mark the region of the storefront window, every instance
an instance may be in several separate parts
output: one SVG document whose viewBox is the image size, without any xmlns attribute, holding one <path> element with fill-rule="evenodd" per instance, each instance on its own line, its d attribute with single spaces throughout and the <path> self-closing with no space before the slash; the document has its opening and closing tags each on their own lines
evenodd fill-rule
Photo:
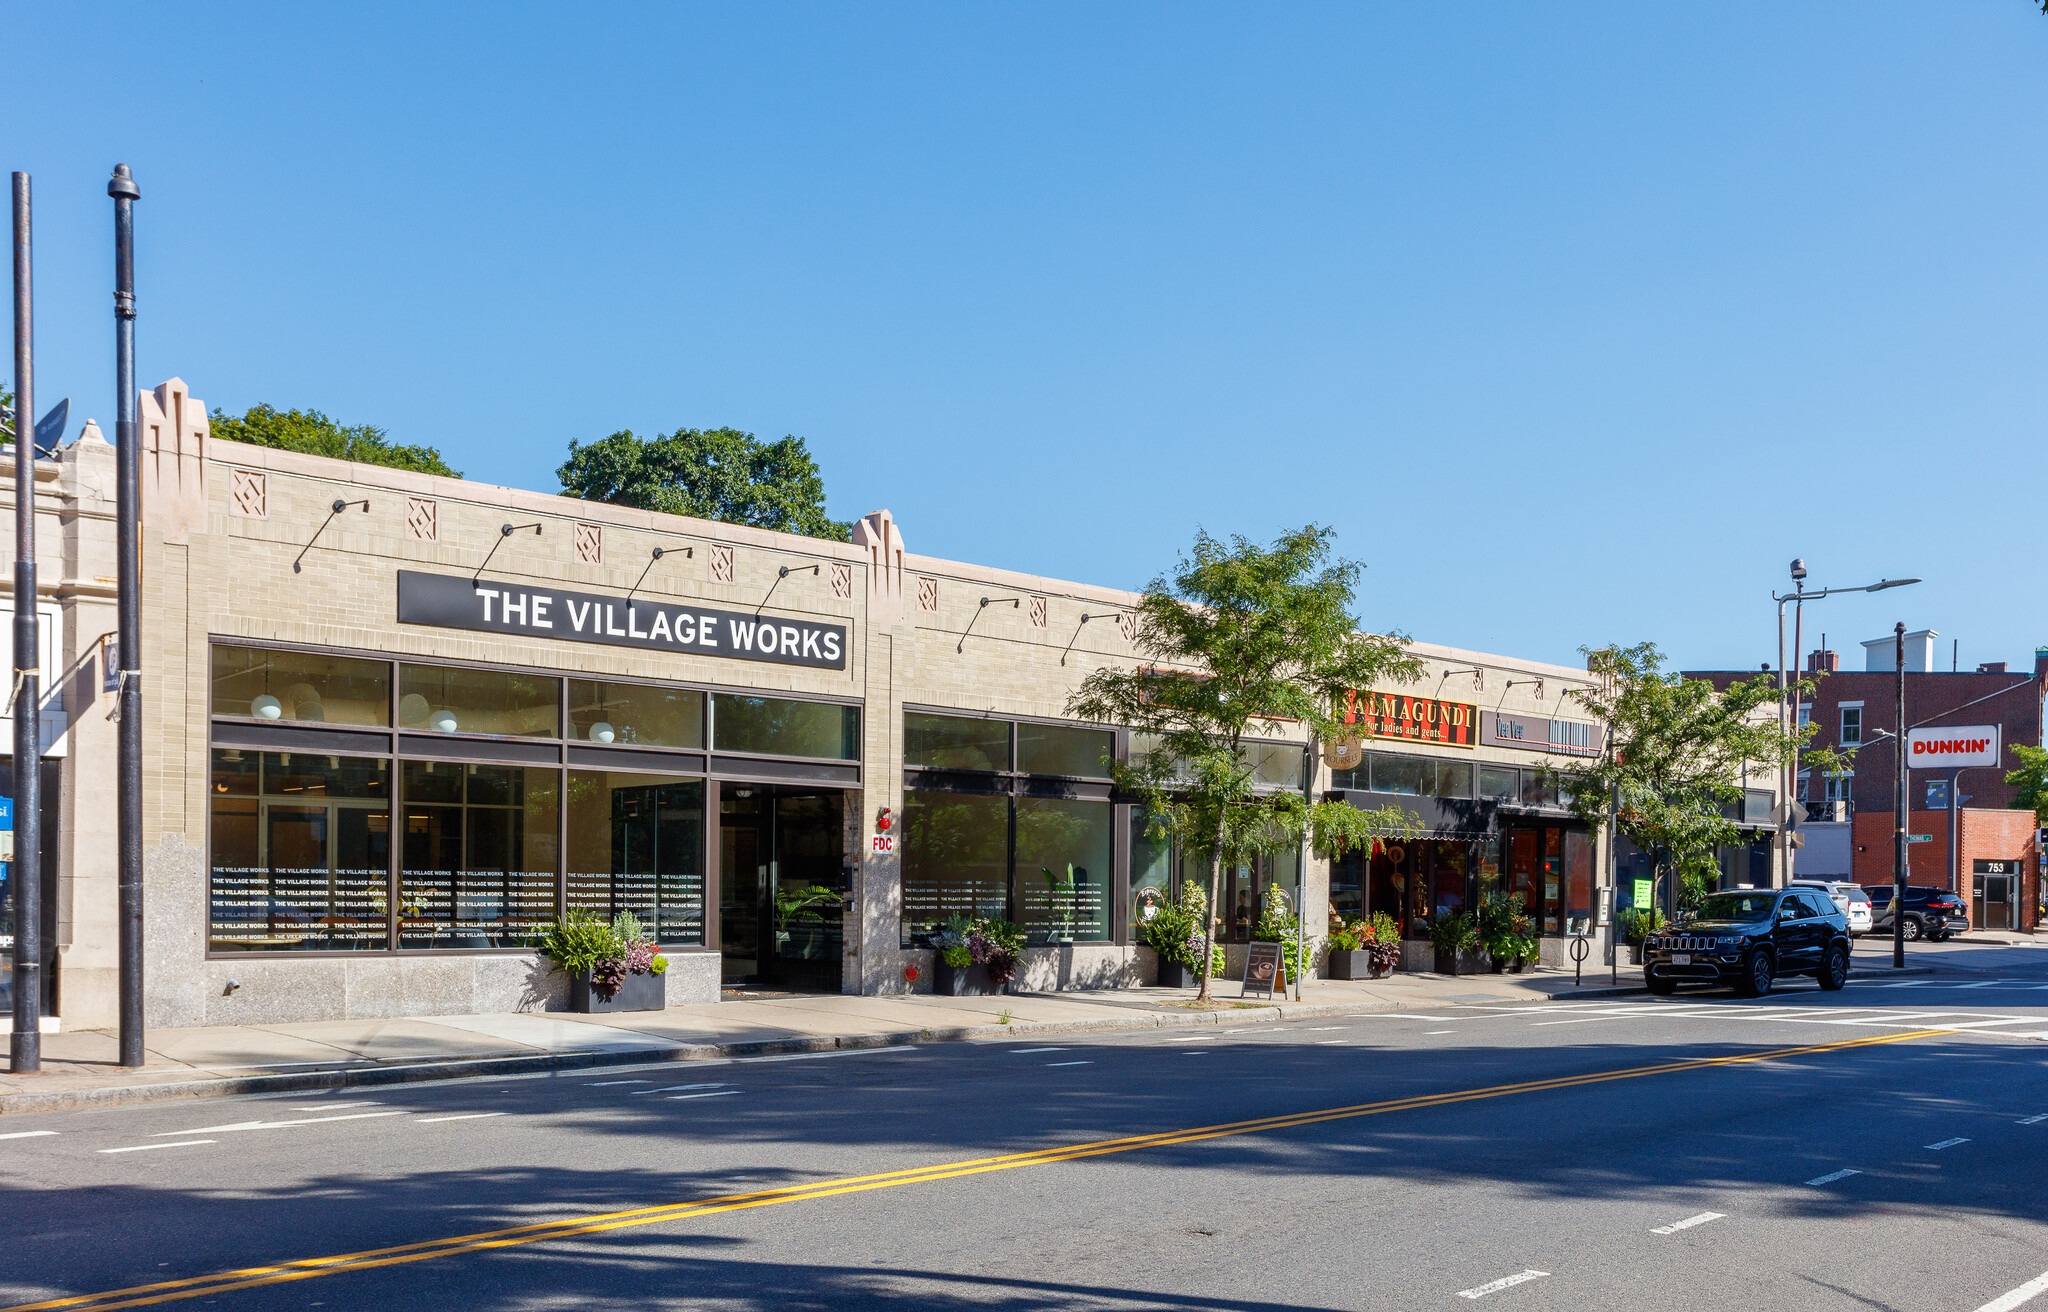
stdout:
<svg viewBox="0 0 2048 1312">
<path fill-rule="evenodd" d="M 1459 761 L 1439 761 L 1431 763 L 1431 767 L 1425 776 L 1426 792 L 1439 798 L 1467 799 L 1473 796 L 1472 783 L 1473 774 L 1470 763 Z"/>
<path fill-rule="evenodd" d="M 1179 888 L 1173 876 L 1172 839 L 1163 834 L 1155 838 L 1148 833 L 1152 819 L 1143 806 L 1131 808 L 1130 869 L 1129 885 L 1135 908 L 1142 891 L 1148 888 L 1154 890 L 1164 902 L 1178 901 Z"/>
<path fill-rule="evenodd" d="M 1546 781 L 1539 771 L 1531 770 L 1522 777 L 1521 805 L 1533 807 L 1555 807 L 1560 805 L 1556 781 Z"/>
<path fill-rule="evenodd" d="M 905 712 L 905 765 L 917 767 L 1000 772 L 1011 770 L 1010 721 Z"/>
<path fill-rule="evenodd" d="M 1374 755 L 1370 761 L 1372 791 L 1391 794 L 1420 795 L 1423 791 L 1424 770 L 1429 763 L 1418 758 L 1388 755 Z"/>
<path fill-rule="evenodd" d="M 402 728 L 415 731 L 557 738 L 560 733 L 560 683 L 556 678 L 509 671 L 406 665 L 400 667 L 399 721 Z"/>
<path fill-rule="evenodd" d="M 722 693 L 713 695 L 713 737 L 716 750 L 851 761 L 859 756 L 860 710 L 852 706 Z"/>
<path fill-rule="evenodd" d="M 1478 769 L 1478 794 L 1481 798 L 1514 802 L 1519 796 L 1518 770 L 1510 767 L 1480 765 Z"/>
<path fill-rule="evenodd" d="M 211 654 L 212 714 L 276 721 L 385 727 L 389 724 L 390 667 L 387 663 L 310 653 L 215 645 Z"/>
<path fill-rule="evenodd" d="M 1113 806 L 1110 802 L 1019 799 L 1016 804 L 1016 906 L 1029 943 L 1107 942 L 1109 938 L 1109 879 L 1111 874 Z"/>
<path fill-rule="evenodd" d="M 1104 730 L 1025 723 L 1017 723 L 1017 770 L 1025 773 L 1073 777 L 1107 778 L 1110 773 L 1106 759 L 1114 758 L 1114 734 Z"/>
<path fill-rule="evenodd" d="M 1301 771 L 1303 760 L 1303 749 L 1300 744 L 1260 743 L 1251 746 L 1248 752 L 1255 782 L 1259 784 L 1296 788 L 1301 787 Z"/>
<path fill-rule="evenodd" d="M 905 795 L 902 848 L 902 921 L 904 946 L 925 945 L 935 925 L 954 914 L 973 917 L 1006 915 L 1008 900 L 1009 850 L 1009 798 L 1003 797 L 912 791 Z"/>
<path fill-rule="evenodd" d="M 209 947 L 215 952 L 381 950 L 388 946 L 390 763 L 384 760 L 291 753 L 253 753 L 223 748 L 213 752 Z"/>
<path fill-rule="evenodd" d="M 608 921 L 621 912 L 631 912 L 657 941 L 664 944 L 702 944 L 705 783 L 700 779 L 630 773 L 571 770 L 568 775 L 567 855 L 567 905 L 590 909 Z"/>
<path fill-rule="evenodd" d="M 682 748 L 704 747 L 704 693 L 692 690 L 571 679 L 568 683 L 570 738 L 597 743 Z"/>
<path fill-rule="evenodd" d="M 1590 928 L 1593 905 L 1593 847 L 1590 833 L 1583 830 L 1569 829 L 1564 831 L 1565 911 L 1567 933 L 1571 928 L 1573 918 L 1583 919 Z"/>
<path fill-rule="evenodd" d="M 400 898 L 399 947 L 423 949 L 530 947 L 555 912 L 559 775 L 556 769 L 411 761 L 403 763 L 402 808 L 404 827 Z"/>
</svg>

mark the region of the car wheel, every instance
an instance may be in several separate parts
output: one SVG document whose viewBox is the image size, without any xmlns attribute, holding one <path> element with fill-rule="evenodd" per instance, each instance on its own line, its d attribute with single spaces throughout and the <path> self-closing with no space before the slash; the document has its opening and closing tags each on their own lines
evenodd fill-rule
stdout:
<svg viewBox="0 0 2048 1312">
<path fill-rule="evenodd" d="M 1946 932 L 1930 932 L 1926 937 L 1932 942 L 1938 943 L 1945 942 L 1951 936 Z"/>
<path fill-rule="evenodd" d="M 1908 917 L 1904 923 L 1903 936 L 1908 941 L 1918 941 L 1923 937 L 1924 929 L 1922 921 L 1916 917 Z"/>
<path fill-rule="evenodd" d="M 1656 976 L 1646 972 L 1645 984 L 1649 993 L 1659 996 L 1668 996 L 1674 994 L 1678 983 L 1674 979 Z"/>
<path fill-rule="evenodd" d="M 1768 952 L 1759 950 L 1752 954 L 1742 977 L 1737 983 L 1737 992 L 1744 997 L 1761 997 L 1770 993 L 1774 980 L 1774 964 Z"/>
<path fill-rule="evenodd" d="M 1847 945 L 1837 944 L 1829 949 L 1817 976 L 1817 981 L 1823 990 L 1833 991 L 1842 989 L 1845 985 L 1850 966 L 1850 954 Z"/>
</svg>

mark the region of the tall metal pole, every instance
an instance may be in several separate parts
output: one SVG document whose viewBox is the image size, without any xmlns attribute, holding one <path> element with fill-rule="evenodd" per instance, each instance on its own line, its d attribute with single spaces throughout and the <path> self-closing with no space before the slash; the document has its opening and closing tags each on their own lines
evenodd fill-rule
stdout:
<svg viewBox="0 0 2048 1312">
<path fill-rule="evenodd" d="M 1959 893 L 1959 829 L 1960 807 L 1959 777 L 1961 769 L 1951 770 L 1949 778 L 1949 805 L 1947 847 L 1948 888 L 1950 892 Z"/>
<path fill-rule="evenodd" d="M 1904 623 L 1895 624 L 1895 686 L 1897 735 L 1895 739 L 1895 851 L 1893 926 L 1893 967 L 1905 967 L 1904 932 L 1908 850 L 1908 764 L 1905 738 L 1906 724 Z"/>
<path fill-rule="evenodd" d="M 11 872 L 14 918 L 13 994 L 10 1071 L 29 1074 L 40 1070 L 41 975 L 40 702 L 35 546 L 34 395 L 30 177 L 18 171 L 12 175 L 15 376 L 16 392 L 14 483 L 15 508 L 13 750 L 15 848 Z"/>
<path fill-rule="evenodd" d="M 120 1065 L 131 1068 L 144 1065 L 144 929 L 142 827 L 142 730 L 140 670 L 139 467 L 134 339 L 133 203 L 140 193 L 125 164 L 117 164 L 106 190 L 115 203 L 115 311 L 117 370 L 117 571 L 118 745 L 117 782 Z"/>
<path fill-rule="evenodd" d="M 1796 752 L 1783 768 L 1784 784 L 1780 799 L 1783 807 L 1783 818 L 1779 827 L 1781 859 L 1777 875 L 1777 887 L 1784 887 L 1793 878 L 1795 861 L 1792 843 L 1792 809 L 1798 780 L 1799 760 Z M 1796 728 L 1799 699 L 1797 684 L 1803 672 L 1803 596 L 1795 602 L 1792 657 L 1793 661 L 1802 663 L 1802 671 L 1793 673 L 1791 686 L 1788 728 Z M 1803 580 L 1796 585 L 1803 594 Z"/>
</svg>

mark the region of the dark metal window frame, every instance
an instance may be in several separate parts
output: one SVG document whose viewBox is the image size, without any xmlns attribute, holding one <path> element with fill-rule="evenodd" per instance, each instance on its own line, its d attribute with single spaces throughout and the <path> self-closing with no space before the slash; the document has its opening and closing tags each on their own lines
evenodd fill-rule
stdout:
<svg viewBox="0 0 2048 1312">
<path fill-rule="evenodd" d="M 865 776 L 861 761 L 712 751 L 713 692 L 856 707 L 865 735 L 867 710 L 863 699 L 683 681 L 666 681 L 360 649 L 256 640 L 216 634 L 207 639 L 208 720 L 207 775 L 211 779 L 213 750 L 222 748 L 386 758 L 392 760 L 392 822 L 387 891 L 390 906 L 398 906 L 403 849 L 401 775 L 404 760 L 432 760 L 438 763 L 553 767 L 558 784 L 555 913 L 561 915 L 566 905 L 568 771 L 600 769 L 698 777 L 706 782 L 703 890 L 705 909 L 703 943 L 673 945 L 678 951 L 718 951 L 716 818 L 720 783 L 811 783 L 858 790 Z M 212 713 L 212 652 L 216 646 L 376 660 L 390 666 L 386 726 L 342 726 L 284 722 Z M 397 725 L 398 668 L 401 664 L 515 673 L 558 681 L 557 737 L 410 732 Z M 595 679 L 655 688 L 705 693 L 704 747 L 683 749 L 593 743 L 568 737 L 567 681 Z M 531 948 L 401 948 L 395 915 L 388 920 L 385 949 L 216 951 L 212 944 L 213 829 L 209 789 L 206 826 L 208 960 L 366 959 L 531 954 Z"/>
</svg>

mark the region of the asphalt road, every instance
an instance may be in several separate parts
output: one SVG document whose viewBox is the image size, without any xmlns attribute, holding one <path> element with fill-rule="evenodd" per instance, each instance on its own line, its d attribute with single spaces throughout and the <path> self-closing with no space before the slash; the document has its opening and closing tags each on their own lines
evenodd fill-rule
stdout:
<svg viewBox="0 0 2048 1312">
<path fill-rule="evenodd" d="M 222 1100 L 0 1119 L 0 1305 L 99 1294 L 66 1307 L 483 1309 L 652 1308 L 1338 1309 L 1857 1308 L 1974 1312 L 2048 1274 L 2048 968 L 1854 985 L 1832 995 L 1799 984 L 1757 1003 L 1718 994 L 1554 1004 L 1501 1004 L 1055 1041 L 932 1045 L 812 1057 L 620 1068 L 332 1094 Z"/>
</svg>

